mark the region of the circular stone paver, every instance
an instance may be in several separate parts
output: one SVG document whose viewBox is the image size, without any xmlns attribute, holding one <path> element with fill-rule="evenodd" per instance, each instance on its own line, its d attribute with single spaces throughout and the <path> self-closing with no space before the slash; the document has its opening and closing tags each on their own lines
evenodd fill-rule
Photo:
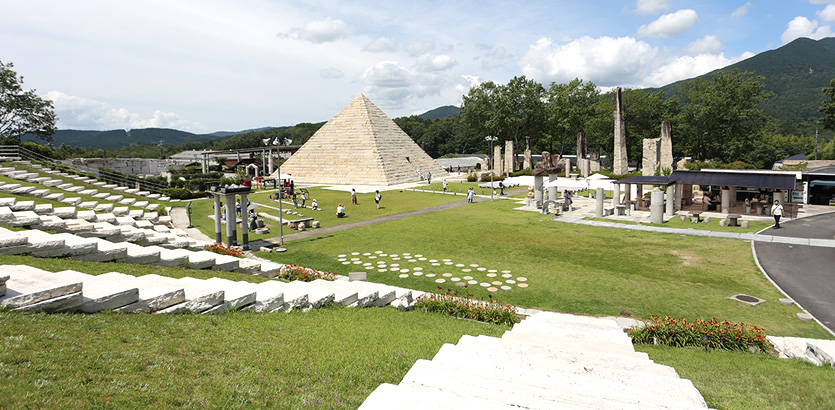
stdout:
<svg viewBox="0 0 835 410">
<path fill-rule="evenodd" d="M 418 261 L 414 259 L 409 259 L 408 262 L 413 263 Z"/>
<path fill-rule="evenodd" d="M 483 267 L 478 267 L 477 270 L 480 271 L 486 271 L 487 269 Z"/>
<path fill-rule="evenodd" d="M 390 266 L 395 267 L 397 267 L 401 265 L 398 263 L 392 263 L 394 264 L 390 264 Z"/>
<path fill-rule="evenodd" d="M 491 292 L 497 292 L 498 290 L 498 288 L 494 287 L 488 287 L 487 290 Z"/>
<path fill-rule="evenodd" d="M 372 266 L 365 266 L 364 269 L 370 270 L 375 268 Z"/>
<path fill-rule="evenodd" d="M 458 282 L 454 284 L 456 285 L 455 286 L 463 287 L 467 285 L 463 282 Z"/>
<path fill-rule="evenodd" d="M 527 278 L 525 277 L 517 277 L 516 279 L 521 282 L 526 282 L 527 280 Z"/>
<path fill-rule="evenodd" d="M 378 251 L 380 250 L 373 252 L 376 254 L 383 254 L 383 251 Z"/>
<path fill-rule="evenodd" d="M 460 267 L 462 268 L 466 266 L 463 264 L 455 264 L 456 267 Z"/>
<path fill-rule="evenodd" d="M 379 254 L 380 257 L 385 257 L 389 255 L 382 253 L 384 254 Z"/>
<path fill-rule="evenodd" d="M 436 275 L 431 273 L 429 274 L 424 275 L 429 278 L 435 277 Z"/>
<path fill-rule="evenodd" d="M 352 258 L 349 260 L 354 261 L 360 260 L 360 258 Z"/>
<path fill-rule="evenodd" d="M 370 256 L 369 255 L 368 259 L 377 259 L 377 256 L 372 256 L 374 255 Z"/>
<path fill-rule="evenodd" d="M 495 273 L 498 271 L 495 269 L 491 269 L 487 271 L 490 273 Z"/>
<path fill-rule="evenodd" d="M 417 259 L 420 261 L 425 261 L 428 259 L 424 257 L 422 257 Z"/>
<path fill-rule="evenodd" d="M 405 269 L 400 269 L 400 272 L 409 272 L 409 269 L 403 268 Z"/>
<path fill-rule="evenodd" d="M 353 262 L 347 261 L 341 263 L 344 265 L 349 265 Z"/>
<path fill-rule="evenodd" d="M 490 283 L 493 285 L 499 286 L 503 284 L 501 281 L 494 281 Z"/>
<path fill-rule="evenodd" d="M 470 272 L 473 270 L 468 268 L 464 268 L 460 270 L 463 272 Z"/>
<path fill-rule="evenodd" d="M 339 262 L 343 262 L 347 260 L 346 258 L 339 258 L 338 260 Z"/>
<path fill-rule="evenodd" d="M 415 272 L 413 272 L 413 276 L 422 276 L 423 274 L 423 272 L 417 271 Z"/>
<path fill-rule="evenodd" d="M 461 280 L 461 279 L 457 277 L 454 277 L 450 278 L 451 281 L 456 282 L 460 282 Z"/>
<path fill-rule="evenodd" d="M 411 255 L 411 253 L 403 253 L 400 255 L 407 256 Z"/>
<path fill-rule="evenodd" d="M 451 259 L 443 259 L 441 260 L 446 262 L 447 261 L 451 261 Z"/>
<path fill-rule="evenodd" d="M 506 283 L 511 284 L 515 284 L 516 282 L 515 280 L 509 279 L 505 281 Z"/>
<path fill-rule="evenodd" d="M 489 273 L 485 276 L 490 277 L 495 277 L 498 275 L 494 273 Z"/>
<path fill-rule="evenodd" d="M 352 252 L 351 255 L 360 255 L 360 253 L 358 252 Z"/>
<path fill-rule="evenodd" d="M 478 284 L 478 282 L 474 280 L 470 280 L 466 283 L 473 285 Z"/>
<path fill-rule="evenodd" d="M 413 269 L 413 270 L 418 271 L 420 271 L 424 269 L 421 267 L 416 267 L 414 268 Z"/>
<path fill-rule="evenodd" d="M 521 288 L 527 288 L 528 286 L 528 284 L 524 283 L 519 283 L 517 286 Z"/>
<path fill-rule="evenodd" d="M 410 276 L 407 274 L 400 274 L 399 277 L 402 278 L 407 278 Z"/>
<path fill-rule="evenodd" d="M 450 273 L 443 273 L 442 276 L 446 277 L 450 277 L 453 275 Z"/>
<path fill-rule="evenodd" d="M 512 272 L 509 270 L 502 270 L 501 273 L 503 273 L 508 274 Z"/>
<path fill-rule="evenodd" d="M 398 257 L 395 257 L 391 259 L 397 261 L 400 260 L 402 259 Z"/>
<path fill-rule="evenodd" d="M 445 265 L 453 265 L 453 263 L 449 261 L 444 262 Z"/>
<path fill-rule="evenodd" d="M 347 254 L 341 254 L 337 256 L 340 258 L 348 257 L 347 256 Z"/>
<path fill-rule="evenodd" d="M 512 277 L 512 274 L 507 274 L 508 273 L 500 275 L 505 278 L 509 278 Z"/>
<path fill-rule="evenodd" d="M 504 285 L 506 286 L 501 286 L 501 289 L 504 290 L 510 290 L 513 288 L 509 286 Z"/>
<path fill-rule="evenodd" d="M 492 284 L 485 282 L 483 282 L 478 284 L 481 286 L 484 287 L 490 287 L 491 285 Z"/>
<path fill-rule="evenodd" d="M 441 266 L 441 264 L 439 263 L 433 263 L 430 265 L 435 266 Z"/>
<path fill-rule="evenodd" d="M 388 270 L 386 269 L 378 269 L 378 272 L 385 272 Z"/>
<path fill-rule="evenodd" d="M 393 258 L 400 256 L 397 254 L 390 254 L 389 256 Z"/>
<path fill-rule="evenodd" d="M 372 254 L 368 252 L 365 253 L 363 253 L 363 256 L 369 256 Z"/>
<path fill-rule="evenodd" d="M 373 264 L 369 262 L 365 262 L 367 263 L 363 263 L 363 266 L 370 266 Z"/>
<path fill-rule="evenodd" d="M 351 263 L 356 264 L 362 264 L 362 261 L 354 261 Z"/>
<path fill-rule="evenodd" d="M 463 279 L 466 280 L 471 280 L 474 278 L 471 276 L 464 276 Z"/>
<path fill-rule="evenodd" d="M 473 267 L 477 267 L 480 265 L 476 264 L 471 264 L 468 266 Z"/>
<path fill-rule="evenodd" d="M 440 278 L 435 280 L 436 283 L 442 283 L 446 282 L 446 280 L 442 278 Z"/>
<path fill-rule="evenodd" d="M 435 263 L 439 261 L 435 259 L 431 259 L 432 260 L 428 260 L 430 261 L 428 262 Z"/>
<path fill-rule="evenodd" d="M 419 258 L 424 256 L 422 254 L 418 254 L 413 256 L 416 258 Z"/>
</svg>

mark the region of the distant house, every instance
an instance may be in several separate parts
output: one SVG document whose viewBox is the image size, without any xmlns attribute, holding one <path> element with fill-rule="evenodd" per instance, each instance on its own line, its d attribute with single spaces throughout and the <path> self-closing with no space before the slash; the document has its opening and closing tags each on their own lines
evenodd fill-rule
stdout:
<svg viewBox="0 0 835 410">
<path fill-rule="evenodd" d="M 808 160 L 805 154 L 796 154 L 784 159 L 776 161 L 773 165 L 772 168 L 774 170 L 781 169 L 783 166 L 784 162 L 789 161 L 804 161 Z"/>
</svg>

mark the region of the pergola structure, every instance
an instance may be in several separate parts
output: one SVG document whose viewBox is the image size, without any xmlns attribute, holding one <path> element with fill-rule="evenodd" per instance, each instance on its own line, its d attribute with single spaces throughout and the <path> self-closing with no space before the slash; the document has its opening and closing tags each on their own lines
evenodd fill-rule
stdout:
<svg viewBox="0 0 835 410">
<path fill-rule="evenodd" d="M 248 231 L 248 227 L 247 223 L 248 217 L 247 196 L 252 190 L 248 187 L 213 187 L 207 193 L 213 196 L 214 204 L 215 237 L 218 244 L 222 244 L 222 229 L 221 198 L 224 198 L 226 210 L 225 216 L 226 222 L 227 246 L 237 246 L 237 222 L 235 202 L 235 197 L 240 195 L 240 201 L 242 209 L 242 220 L 241 224 L 242 240 L 242 250 L 249 250 Z"/>
</svg>

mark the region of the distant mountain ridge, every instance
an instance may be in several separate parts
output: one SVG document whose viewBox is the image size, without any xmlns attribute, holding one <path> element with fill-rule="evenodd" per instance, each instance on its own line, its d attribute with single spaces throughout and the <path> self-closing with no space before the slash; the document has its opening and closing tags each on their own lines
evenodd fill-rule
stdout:
<svg viewBox="0 0 835 410">
<path fill-rule="evenodd" d="M 455 106 L 451 105 L 447 105 L 430 110 L 424 113 L 419 115 L 422 119 L 427 120 L 432 120 L 445 118 L 451 116 L 459 116 L 459 108 Z"/>
</svg>

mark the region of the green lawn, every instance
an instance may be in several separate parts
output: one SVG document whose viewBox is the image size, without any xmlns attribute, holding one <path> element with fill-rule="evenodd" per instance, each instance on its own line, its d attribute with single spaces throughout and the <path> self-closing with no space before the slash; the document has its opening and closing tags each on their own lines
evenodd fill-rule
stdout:
<svg viewBox="0 0 835 410">
<path fill-rule="evenodd" d="M 642 222 L 642 225 L 681 229 L 693 229 L 725 232 L 748 233 L 754 233 L 773 225 L 773 222 L 761 221 L 749 221 L 749 227 L 745 229 L 741 227 L 719 226 L 719 221 L 721 218 L 711 218 L 710 222 L 691 223 L 688 214 L 686 220 L 682 222 L 679 216 L 671 218 L 662 224 L 655 224 Z M 584 218 L 590 220 L 635 225 L 637 222 L 616 219 L 612 218 Z"/>
<path fill-rule="evenodd" d="M 422 312 L 401 312 L 392 308 L 327 308 L 304 313 L 270 314 L 235 312 L 220 315 L 74 314 L 22 314 L 0 311 L 0 404 L 0 408 L 105 409 L 141 408 L 146 409 L 193 408 L 232 409 L 267 408 L 284 409 L 356 409 L 380 383 L 398 383 L 417 359 L 431 359 L 444 343 L 455 343 L 463 334 L 500 336 L 507 328 Z"/>
<path fill-rule="evenodd" d="M 512 290 L 492 292 L 478 285 L 468 285 L 467 292 L 478 298 L 487 298 L 489 293 L 502 302 L 526 307 L 581 314 L 600 315 L 630 314 L 638 318 L 647 318 L 652 314 L 694 318 L 717 318 L 755 324 L 776 335 L 827 338 L 831 337 L 818 324 L 795 320 L 800 308 L 781 305 L 776 300 L 783 296 L 765 279 L 753 260 L 749 244 L 744 241 L 597 228 L 548 221 L 536 213 L 510 211 L 516 205 L 508 201 L 494 201 L 469 205 L 453 209 L 290 242 L 287 253 L 261 255 L 285 263 L 293 263 L 341 274 L 366 269 L 362 264 L 343 265 L 338 256 L 358 257 L 362 262 L 375 264 L 384 258 L 372 259 L 350 253 L 420 254 L 429 259 L 451 259 L 454 263 L 475 264 L 489 269 L 510 270 L 515 281 L 520 276 L 527 278 L 528 289 L 512 285 Z M 368 270 L 369 280 L 428 291 L 451 288 L 461 290 L 448 280 L 441 285 L 434 282 L 447 272 L 457 277 L 471 276 L 480 283 L 504 279 L 500 277 L 491 278 L 471 267 L 432 266 L 429 260 L 411 263 L 404 258 L 396 262 L 387 258 L 388 263 L 400 263 L 398 268 L 423 268 L 421 276 L 399 277 L 399 272 Z M 766 303 L 753 307 L 727 299 L 737 293 L 744 293 L 767 299 Z M 427 278 L 426 273 L 436 273 L 437 277 Z M 473 269 L 467 274 L 461 269 Z"/>
<path fill-rule="evenodd" d="M 710 408 L 722 410 L 749 409 L 835 409 L 835 399 L 831 389 L 835 382 L 835 371 L 828 367 L 818 367 L 809 363 L 793 359 L 779 359 L 769 355 L 743 352 L 703 351 L 703 350 L 644 345 L 636 345 L 635 350 L 648 353 L 650 358 L 657 363 L 674 367 L 681 377 L 691 380 L 702 395 Z"/>
</svg>

